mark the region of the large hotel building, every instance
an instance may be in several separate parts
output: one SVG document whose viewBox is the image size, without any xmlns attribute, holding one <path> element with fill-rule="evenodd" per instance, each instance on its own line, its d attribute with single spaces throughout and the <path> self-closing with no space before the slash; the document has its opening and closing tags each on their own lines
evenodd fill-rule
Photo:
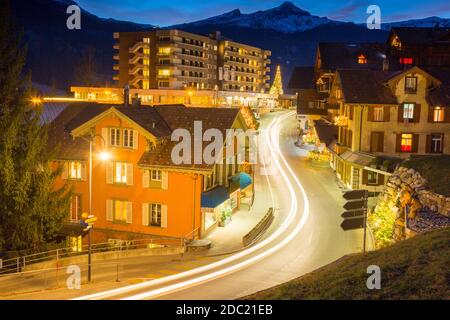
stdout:
<svg viewBox="0 0 450 320">
<path fill-rule="evenodd" d="M 219 32 L 206 36 L 199 35 L 177 30 L 154 30 L 141 32 L 122 32 L 113 34 L 117 42 L 113 47 L 117 51 L 114 57 L 115 63 L 113 68 L 117 72 L 114 78 L 119 88 L 129 85 L 131 89 L 167 89 L 176 90 L 185 89 L 248 92 L 263 93 L 269 89 L 270 51 L 235 42 L 222 38 Z"/>
</svg>

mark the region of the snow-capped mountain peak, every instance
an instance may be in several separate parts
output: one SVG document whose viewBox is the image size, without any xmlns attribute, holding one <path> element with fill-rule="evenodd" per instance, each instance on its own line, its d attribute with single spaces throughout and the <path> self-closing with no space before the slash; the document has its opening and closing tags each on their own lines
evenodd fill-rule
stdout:
<svg viewBox="0 0 450 320">
<path fill-rule="evenodd" d="M 287 33 L 301 32 L 312 29 L 324 24 L 332 24 L 341 23 L 323 17 L 313 16 L 308 12 L 297 7 L 292 2 L 286 1 L 279 6 L 271 9 L 256 12 L 248 14 L 244 14 L 238 9 L 233 10 L 224 14 L 206 19 L 190 23 L 188 24 L 192 26 L 213 25 L 224 26 L 229 25 L 257 29 L 262 28 Z M 175 28 L 179 26 L 171 26 Z"/>
</svg>

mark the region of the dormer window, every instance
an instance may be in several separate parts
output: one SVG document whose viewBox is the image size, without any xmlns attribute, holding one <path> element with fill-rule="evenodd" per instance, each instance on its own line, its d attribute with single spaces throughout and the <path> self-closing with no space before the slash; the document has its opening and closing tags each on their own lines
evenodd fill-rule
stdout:
<svg viewBox="0 0 450 320">
<path fill-rule="evenodd" d="M 361 54 L 358 57 L 358 64 L 367 64 L 367 59 L 365 55 Z"/>
</svg>

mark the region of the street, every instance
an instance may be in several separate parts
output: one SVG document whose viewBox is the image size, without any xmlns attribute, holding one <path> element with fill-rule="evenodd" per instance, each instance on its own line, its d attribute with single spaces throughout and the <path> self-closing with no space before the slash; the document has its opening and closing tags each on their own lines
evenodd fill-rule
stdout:
<svg viewBox="0 0 450 320">
<path fill-rule="evenodd" d="M 153 298 L 172 299 L 234 299 L 277 285 L 314 270 L 335 260 L 348 253 L 358 252 L 362 246 L 362 230 L 343 232 L 340 227 L 342 206 L 341 192 L 335 183 L 329 183 L 334 177 L 330 169 L 311 168 L 305 159 L 300 159 L 294 143 L 296 135 L 296 126 L 295 113 L 270 113 L 262 118 L 262 128 L 268 128 L 271 136 L 271 148 L 275 157 L 278 148 L 277 143 L 279 134 L 279 142 L 280 159 L 278 165 L 279 172 L 268 177 L 274 198 L 276 215 L 275 221 L 261 242 L 253 247 L 211 264 L 175 275 L 130 286 L 81 297 L 78 299 L 149 299 Z M 278 233 L 276 239 L 270 239 Z"/>
</svg>

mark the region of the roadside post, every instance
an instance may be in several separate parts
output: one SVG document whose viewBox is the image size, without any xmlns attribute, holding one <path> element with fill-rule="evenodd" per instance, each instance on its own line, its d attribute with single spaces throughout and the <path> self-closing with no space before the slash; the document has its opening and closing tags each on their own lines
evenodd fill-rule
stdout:
<svg viewBox="0 0 450 320">
<path fill-rule="evenodd" d="M 91 260 L 92 251 L 91 246 L 92 248 L 91 239 L 91 234 L 93 227 L 95 221 L 97 221 L 97 217 L 94 216 L 87 213 L 83 213 L 82 215 L 83 223 L 84 228 L 85 226 L 84 232 L 88 232 L 88 271 L 87 278 L 88 282 L 91 282 L 92 274 L 92 258 Z"/>
<path fill-rule="evenodd" d="M 345 220 L 341 224 L 341 228 L 345 231 L 364 228 L 363 241 L 363 253 L 367 252 L 366 251 L 366 244 L 367 222 L 368 193 L 368 190 L 353 190 L 345 192 L 343 196 L 347 201 L 343 207 L 346 211 L 340 216 Z"/>
</svg>

